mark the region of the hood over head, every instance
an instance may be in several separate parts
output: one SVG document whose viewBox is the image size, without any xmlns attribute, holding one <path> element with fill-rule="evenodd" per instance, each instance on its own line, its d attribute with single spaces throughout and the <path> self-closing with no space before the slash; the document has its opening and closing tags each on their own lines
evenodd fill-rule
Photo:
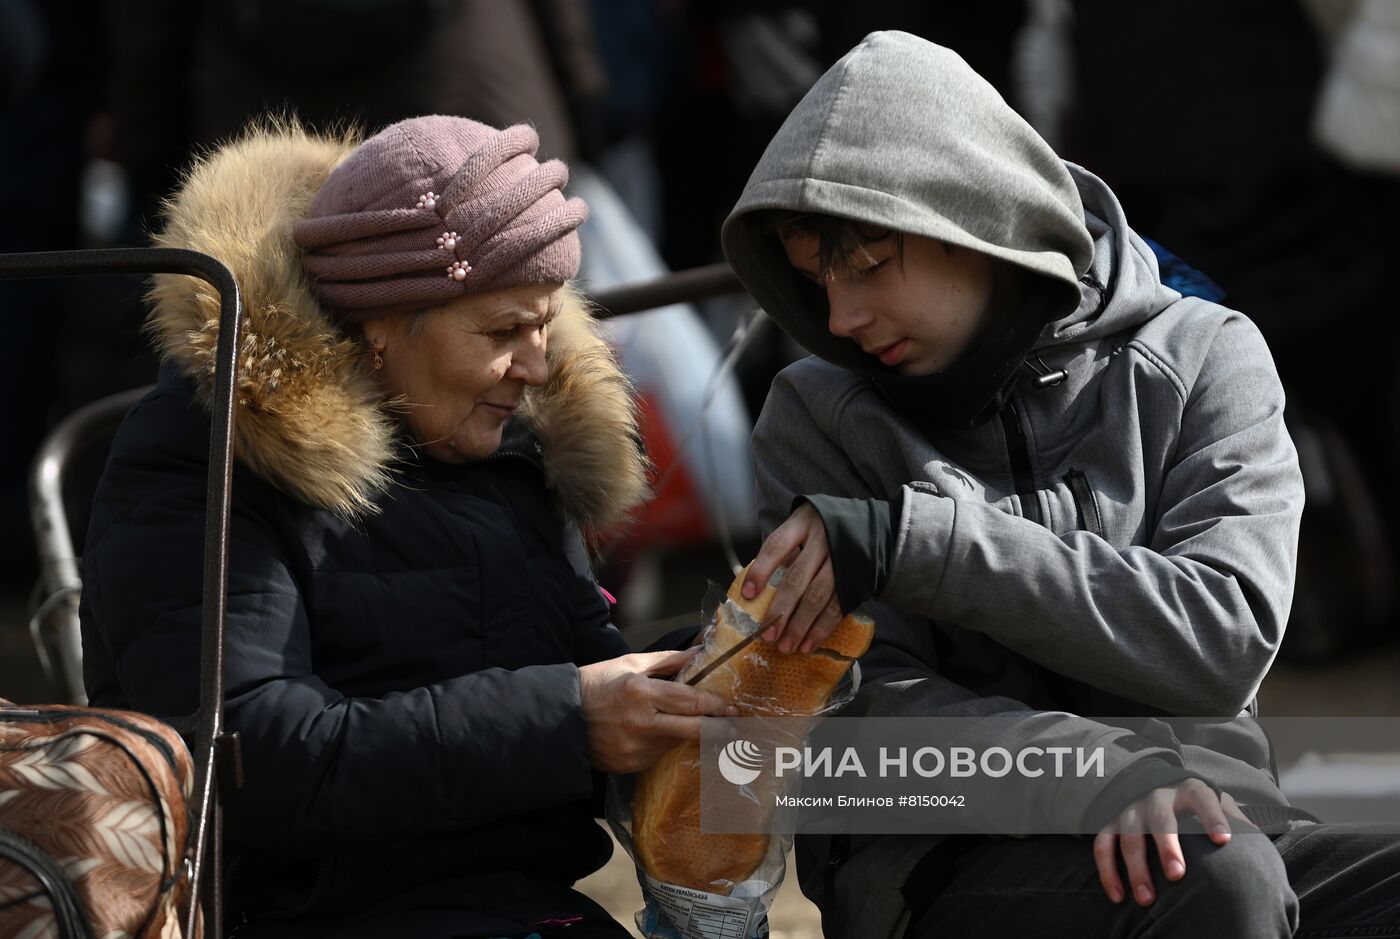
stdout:
<svg viewBox="0 0 1400 939">
<path fill-rule="evenodd" d="M 761 212 L 777 209 L 826 214 L 937 240 L 1005 260 L 1041 277 L 1049 288 L 1047 321 L 1072 312 L 1081 302 L 1079 279 L 1090 267 L 1093 250 L 1078 189 L 1065 163 L 1009 105 L 954 52 L 904 32 L 874 32 L 828 70 L 791 113 L 765 151 L 722 230 L 725 256 L 751 294 L 786 331 L 813 353 L 836 364 L 859 371 L 878 372 L 882 367 L 853 341 L 829 334 L 825 321 L 804 304 L 798 278 Z"/>
<path fill-rule="evenodd" d="M 315 297 L 292 231 L 332 171 L 356 149 L 355 136 L 320 137 L 284 121 L 258 127 L 198 160 L 166 207 L 166 226 L 154 241 L 161 246 L 193 249 L 216 257 L 230 268 L 242 289 L 244 320 L 238 367 L 235 452 L 239 460 L 278 488 L 301 501 L 349 518 L 376 511 L 376 499 L 389 485 L 401 442 L 393 407 L 372 377 L 361 344 L 342 333 Z M 547 356 L 550 376 L 544 386 L 528 389 L 522 413 L 540 440 L 548 483 L 566 517 L 585 525 L 615 522 L 645 497 L 647 486 L 632 388 L 595 328 L 582 296 L 566 287 L 565 304 L 550 328 Z M 212 396 L 220 307 L 214 288 L 192 276 L 165 274 L 156 276 L 148 296 L 152 309 L 147 325 L 162 359 L 172 361 L 195 383 L 202 405 Z"/>
<path fill-rule="evenodd" d="M 1072 311 L 1058 317 L 1040 336 L 1036 348 L 1044 348 L 1106 337 L 1142 324 L 1180 298 L 1181 294 L 1163 283 L 1157 256 L 1152 246 L 1132 229 L 1116 196 L 1104 182 L 1087 170 L 1072 163 L 1066 163 L 1084 205 L 1084 221 L 1095 246 L 1089 270 L 1081 277 L 1082 295 L 1079 305 Z"/>
</svg>

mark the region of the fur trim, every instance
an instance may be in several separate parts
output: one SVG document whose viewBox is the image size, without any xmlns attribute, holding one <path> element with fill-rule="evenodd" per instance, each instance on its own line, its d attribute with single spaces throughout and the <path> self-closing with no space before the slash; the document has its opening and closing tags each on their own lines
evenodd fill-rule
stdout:
<svg viewBox="0 0 1400 939">
<path fill-rule="evenodd" d="M 291 230 L 331 171 L 357 144 L 355 136 L 316 137 L 292 123 L 276 122 L 250 129 L 243 137 L 198 160 L 166 208 L 166 228 L 155 240 L 160 246 L 190 248 L 217 257 L 232 270 L 243 294 L 244 318 L 238 371 L 235 451 L 239 459 L 273 485 L 302 501 L 350 519 L 377 511 L 377 498 L 389 487 L 399 425 L 366 363 L 360 345 L 341 334 L 313 296 Z M 549 482 L 567 516 L 585 526 L 615 522 L 645 497 L 645 461 L 639 449 L 635 405 L 630 385 L 594 328 L 583 300 L 571 290 L 550 332 L 548 354 L 552 374 L 546 386 L 532 391 L 525 412 L 541 441 Z M 163 359 L 173 360 L 196 382 L 199 398 L 207 409 L 212 392 L 220 307 L 214 291 L 202 281 L 185 275 L 157 275 L 149 294 L 152 310 L 147 326 Z"/>
<path fill-rule="evenodd" d="M 562 512 L 586 527 L 615 523 L 649 497 L 648 464 L 643 456 L 634 388 L 622 372 L 613 353 L 601 337 L 585 300 L 571 285 L 566 287 L 560 312 L 549 326 L 547 352 L 550 377 L 544 386 L 529 391 L 522 411 L 541 441 L 548 483 L 557 494 Z"/>
</svg>

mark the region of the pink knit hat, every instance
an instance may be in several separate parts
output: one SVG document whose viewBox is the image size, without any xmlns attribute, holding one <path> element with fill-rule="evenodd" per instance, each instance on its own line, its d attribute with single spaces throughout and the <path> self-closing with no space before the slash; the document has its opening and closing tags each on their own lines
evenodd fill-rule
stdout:
<svg viewBox="0 0 1400 939">
<path fill-rule="evenodd" d="M 587 206 L 578 198 L 565 199 L 560 190 L 568 180 L 568 167 L 555 159 L 540 165 L 534 158 L 539 139 L 532 129 L 522 124 L 501 130 L 461 117 L 425 116 L 394 123 L 360 145 L 329 176 L 293 229 L 317 297 L 340 321 L 357 321 L 439 305 L 463 296 L 519 286 L 565 282 L 577 273 L 581 253 L 576 229 L 587 217 Z"/>
</svg>

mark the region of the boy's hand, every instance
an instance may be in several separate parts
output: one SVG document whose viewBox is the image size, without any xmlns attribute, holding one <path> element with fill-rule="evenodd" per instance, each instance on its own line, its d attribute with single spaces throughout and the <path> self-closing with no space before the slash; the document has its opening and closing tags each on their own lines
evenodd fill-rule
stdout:
<svg viewBox="0 0 1400 939">
<path fill-rule="evenodd" d="M 808 503 L 804 503 L 766 539 L 750 567 L 741 591 L 745 599 L 751 599 L 760 593 L 778 568 L 787 568 L 764 620 L 769 625 L 762 638 L 776 643 L 780 652 L 812 651 L 831 633 L 844 615 L 839 604 L 825 531 L 819 513 Z"/>
<path fill-rule="evenodd" d="M 1145 907 L 1156 900 L 1146 856 L 1148 838 L 1154 839 L 1162 868 L 1169 881 L 1179 880 L 1186 874 L 1185 861 L 1177 833 L 1176 814 L 1187 810 L 1198 817 L 1211 840 L 1219 846 L 1231 840 L 1231 828 L 1227 815 L 1249 823 L 1231 796 L 1222 792 L 1218 798 L 1213 790 L 1201 780 L 1190 779 L 1174 785 L 1155 789 L 1126 807 L 1116 820 L 1101 830 L 1094 840 L 1093 853 L 1102 886 L 1112 902 L 1120 903 L 1125 895 L 1117 864 L 1116 853 L 1120 845 L 1136 902 Z"/>
</svg>

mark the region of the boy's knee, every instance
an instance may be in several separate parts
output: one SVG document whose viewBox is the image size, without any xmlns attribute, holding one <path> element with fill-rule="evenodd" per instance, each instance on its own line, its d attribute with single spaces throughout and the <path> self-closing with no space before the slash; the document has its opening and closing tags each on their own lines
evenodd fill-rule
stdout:
<svg viewBox="0 0 1400 939">
<path fill-rule="evenodd" d="M 1291 936 L 1298 923 L 1298 901 L 1288 881 L 1286 869 L 1276 848 L 1265 835 L 1238 831 L 1227 845 L 1216 846 L 1203 835 L 1184 835 L 1181 840 L 1187 872 L 1181 881 L 1160 884 L 1157 902 L 1163 906 L 1154 918 L 1171 924 L 1181 935 L 1246 937 L 1262 939 Z"/>
</svg>

